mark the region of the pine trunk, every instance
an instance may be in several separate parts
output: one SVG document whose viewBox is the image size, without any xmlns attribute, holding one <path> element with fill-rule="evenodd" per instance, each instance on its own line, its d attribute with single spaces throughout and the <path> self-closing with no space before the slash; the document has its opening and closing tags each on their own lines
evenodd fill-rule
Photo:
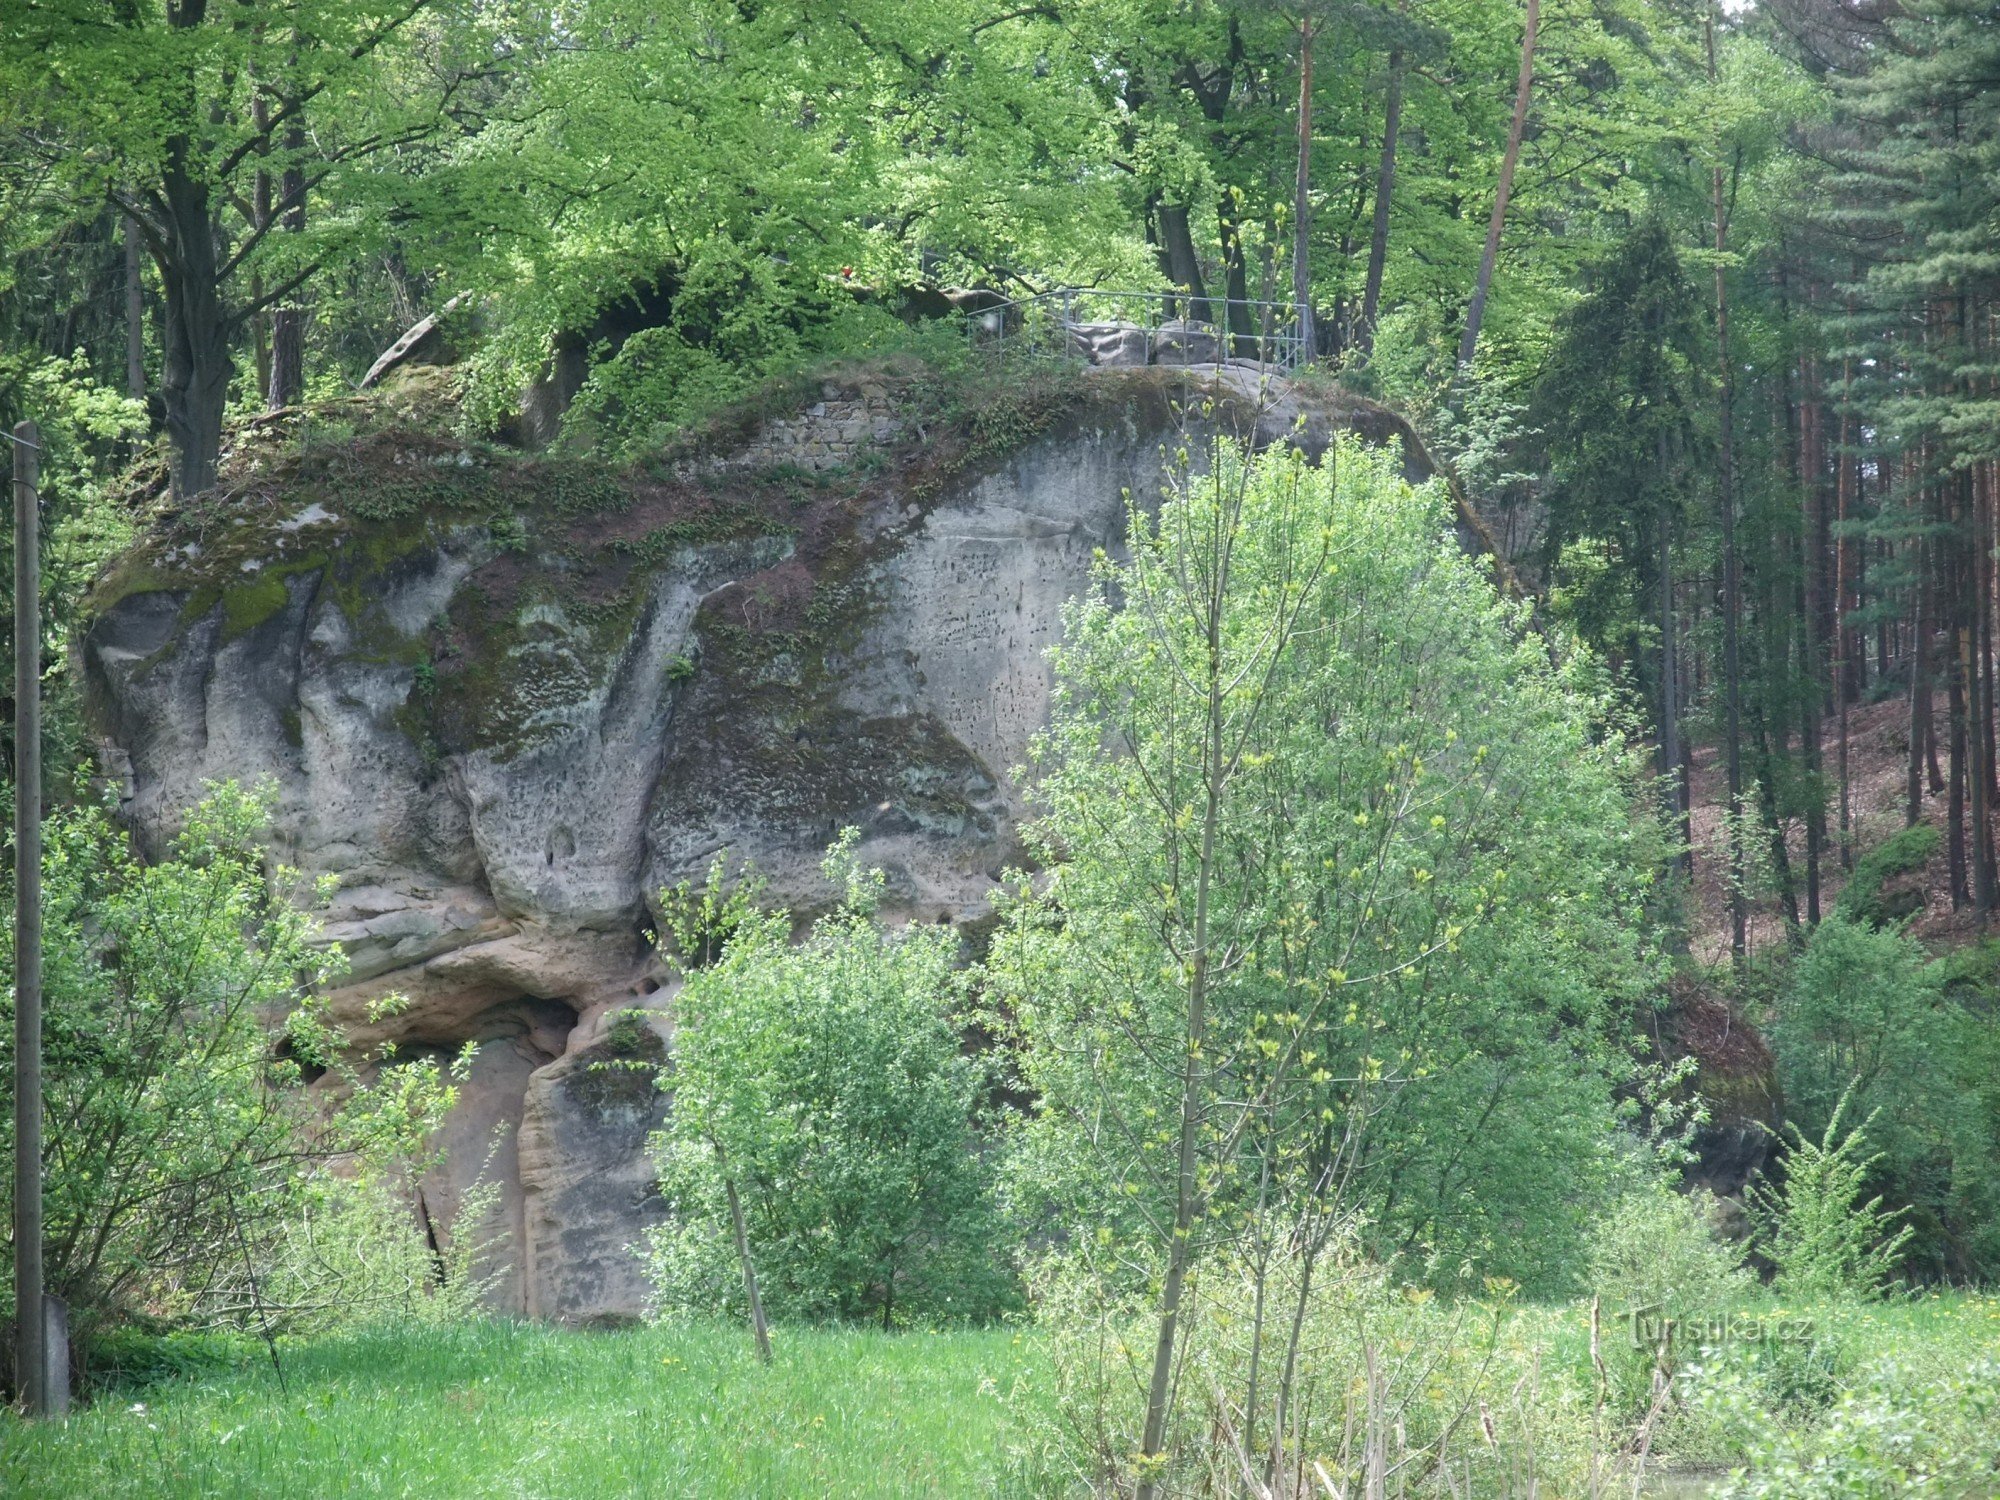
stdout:
<svg viewBox="0 0 2000 1500">
<path fill-rule="evenodd" d="M 1744 856 L 1740 844 L 1743 809 L 1741 755 L 1741 689 L 1739 647 L 1740 567 L 1735 538 L 1733 405 L 1735 384 L 1729 346 L 1728 301 L 1726 269 L 1727 229 L 1724 175 L 1718 155 L 1711 172 L 1714 248 L 1717 256 L 1714 273 L 1717 340 L 1720 381 L 1718 475 L 1723 581 L 1723 619 L 1726 758 L 1728 801 L 1732 817 L 1730 863 L 1731 953 L 1739 963 L 1745 954 L 1747 913 L 1744 885 Z M 1716 74 L 1713 12 L 1707 19 L 1708 72 L 1712 82 Z"/>
<path fill-rule="evenodd" d="M 1852 806 L 1849 755 L 1849 704 L 1855 692 L 1851 671 L 1857 640 L 1849 623 L 1848 542 L 1847 527 L 1855 466 L 1852 454 L 1852 421 L 1847 395 L 1851 378 L 1851 364 L 1844 364 L 1842 375 L 1843 396 L 1836 461 L 1836 517 L 1834 564 L 1834 637 L 1836 657 L 1832 673 L 1838 720 L 1838 809 L 1839 855 L 1843 870 L 1851 869 Z"/>
<path fill-rule="evenodd" d="M 1535 50 L 1539 23 L 1539 0 L 1527 0 L 1521 54 L 1511 123 L 1501 167 L 1494 206 L 1458 352 L 1457 366 L 1462 370 L 1472 364 L 1494 271 L 1532 92 Z"/>
<path fill-rule="evenodd" d="M 1389 55 L 1383 138 L 1375 187 L 1372 233 L 1358 340 L 1364 353 L 1371 353 L 1378 316 L 1389 236 L 1389 223 L 1396 169 L 1396 157 L 1403 99 L 1404 67 L 1402 50 L 1394 48 Z"/>
</svg>

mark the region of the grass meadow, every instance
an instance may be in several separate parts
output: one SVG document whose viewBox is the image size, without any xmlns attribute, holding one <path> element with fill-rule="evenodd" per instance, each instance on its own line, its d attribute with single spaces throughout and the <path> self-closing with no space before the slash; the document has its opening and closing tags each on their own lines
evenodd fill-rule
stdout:
<svg viewBox="0 0 2000 1500">
<path fill-rule="evenodd" d="M 1042 1338 L 1025 1328 L 885 1334 L 871 1329 L 777 1329 L 774 1367 L 756 1365 L 745 1329 L 703 1322 L 593 1333 L 490 1321 L 326 1336 L 282 1344 L 283 1389 L 262 1345 L 243 1339 L 137 1340 L 108 1349 L 94 1397 L 64 1422 L 34 1426 L 0 1414 L 0 1497 L 271 1497 L 380 1496 L 506 1500 L 510 1497 L 975 1497 L 1061 1493 L 1065 1486 L 1029 1478 L 1051 1470 L 1024 1460 L 1049 1434 L 1052 1374 Z M 1787 1309 L 1760 1297 L 1744 1313 L 1808 1318 L 1813 1342 L 1792 1351 L 1714 1351 L 1709 1364 L 1731 1367 L 1786 1353 L 1785 1377 L 1805 1401 L 1788 1422 L 1807 1453 L 1821 1449 L 1842 1393 L 1893 1369 L 1897 1386 L 1921 1407 L 1924 1389 L 2000 1355 L 2000 1298 L 1944 1292 L 1867 1304 Z M 1504 1437 L 1511 1425 L 1507 1393 L 1534 1406 L 1545 1444 L 1582 1440 L 1582 1427 L 1551 1414 L 1587 1409 L 1592 1376 L 1588 1304 L 1491 1307 L 1468 1321 L 1461 1356 L 1482 1368 Z M 1695 1403 L 1662 1429 L 1643 1495 L 1706 1495 L 1749 1455 Z M 1612 1370 L 1645 1357 L 1621 1350 L 1623 1327 L 1606 1316 L 1605 1353 Z M 1778 1494 L 1903 1494 L 1902 1488 L 1819 1488 L 1810 1477 Z M 1529 1494 L 1568 1494 L 1551 1450 Z M 1426 1355 L 1395 1342 L 1384 1356 Z M 1793 1445 L 1764 1443 L 1774 1461 Z"/>
<path fill-rule="evenodd" d="M 1032 1339 L 1013 1330 L 885 1335 L 871 1331 L 778 1330 L 774 1368 L 757 1366 L 745 1331 L 721 1326 L 683 1326 L 584 1334 L 503 1322 L 326 1337 L 282 1350 L 285 1391 L 261 1347 L 236 1346 L 222 1365 L 117 1382 L 64 1423 L 35 1426 L 0 1418 L 0 1495 L 12 1497 L 241 1497 L 404 1496 L 447 1497 L 966 1496 L 989 1492 L 1012 1408 L 1038 1390 Z"/>
</svg>

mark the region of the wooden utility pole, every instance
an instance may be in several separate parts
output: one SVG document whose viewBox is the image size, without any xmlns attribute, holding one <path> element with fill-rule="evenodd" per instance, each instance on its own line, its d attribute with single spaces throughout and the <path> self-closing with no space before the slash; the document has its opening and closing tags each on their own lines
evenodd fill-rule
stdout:
<svg viewBox="0 0 2000 1500">
<path fill-rule="evenodd" d="M 40 602 L 38 467 L 40 434 L 34 422 L 24 421 L 13 428 L 15 719 L 15 1006 L 14 1073 L 15 1143 L 14 1207 L 16 1388 L 28 1416 L 48 1416 L 66 1406 L 67 1389 L 52 1390 L 51 1364 L 66 1368 L 66 1351 L 48 1348 L 49 1315 L 44 1300 L 42 1182 L 42 1082 Z"/>
<path fill-rule="evenodd" d="M 1735 539 L 1733 424 L 1734 378 L 1729 347 L 1726 267 L 1728 222 L 1719 132 L 1711 175 L 1715 262 L 1714 269 L 1717 341 L 1720 378 L 1718 480 L 1724 593 L 1723 608 L 1727 788 L 1731 822 L 1728 843 L 1732 961 L 1740 966 L 1746 954 L 1747 900 L 1742 832 L 1741 707 L 1739 646 L 1740 574 Z M 1713 8 L 1705 19 L 1707 77 L 1712 86 L 1718 79 Z"/>
</svg>

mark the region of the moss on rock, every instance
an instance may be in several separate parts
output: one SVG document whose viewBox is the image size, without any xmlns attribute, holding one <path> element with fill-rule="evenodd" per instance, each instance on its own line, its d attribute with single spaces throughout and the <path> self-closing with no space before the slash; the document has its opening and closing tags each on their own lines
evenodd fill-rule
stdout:
<svg viewBox="0 0 2000 1500">
<path fill-rule="evenodd" d="M 586 699 L 621 658 L 655 578 L 693 547 L 756 537 L 783 539 L 788 556 L 712 597 L 696 621 L 702 644 L 676 659 L 675 685 L 718 672 L 741 688 L 767 681 L 796 696 L 823 692 L 827 655 L 852 641 L 868 614 L 867 566 L 896 545 L 946 491 L 969 483 L 1034 442 L 1105 426 L 1168 431 L 1192 403 L 1239 425 L 1255 416 L 1237 397 L 1201 392 L 1176 371 L 1084 372 L 1056 365 L 945 376 L 919 366 L 857 371 L 846 378 L 895 410 L 894 436 L 858 464 L 822 472 L 742 466 L 741 444 L 786 403 L 794 410 L 832 385 L 794 382 L 721 416 L 648 462 L 619 469 L 581 457 L 533 456 L 464 440 L 435 425 L 369 424 L 369 409 L 352 402 L 353 430 L 293 443 L 248 439 L 221 487 L 180 509 L 159 509 L 139 540 L 99 578 L 88 607 L 101 616 L 138 593 L 177 593 L 183 629 L 219 610 L 225 640 L 261 627 L 287 607 L 293 577 L 319 570 L 321 594 L 347 618 L 352 656 L 411 669 L 412 690 L 397 718 L 427 757 L 478 750 L 512 756 L 560 726 L 560 708 Z M 446 551 L 474 563 L 439 616 L 413 632 L 381 607 L 399 570 L 431 568 Z"/>
</svg>

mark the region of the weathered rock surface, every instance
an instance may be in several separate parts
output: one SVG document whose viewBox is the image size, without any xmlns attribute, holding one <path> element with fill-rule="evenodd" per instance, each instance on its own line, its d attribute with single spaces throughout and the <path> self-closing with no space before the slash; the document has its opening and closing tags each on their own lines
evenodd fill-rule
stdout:
<svg viewBox="0 0 2000 1500">
<path fill-rule="evenodd" d="M 1050 710 L 1049 646 L 1098 549 L 1120 546 L 1129 495 L 1154 496 L 1191 401 L 1212 403 L 1209 420 L 1319 448 L 1344 427 L 1415 444 L 1380 408 L 1278 400 L 1252 372 L 1223 368 L 1199 380 L 1158 369 L 1098 372 L 943 427 L 880 389 L 823 392 L 844 456 L 877 441 L 881 459 L 801 477 L 796 457 L 815 443 L 812 412 L 767 420 L 659 477 L 603 474 L 395 432 L 275 472 L 254 504 L 238 499 L 165 522 L 101 583 L 81 653 L 96 720 L 141 841 L 157 842 L 211 779 L 275 782 L 277 858 L 339 884 L 326 920 L 351 969 L 331 1003 L 358 1045 L 479 1050 L 426 1206 L 444 1224 L 482 1170 L 503 1189 L 504 1305 L 525 1314 L 578 1321 L 634 1314 L 644 1301 L 635 1246 L 660 1211 L 644 1146 L 668 1105 L 651 1073 L 671 1039 L 671 1012 L 647 935 L 658 890 L 703 875 L 718 850 L 755 863 L 777 901 L 808 909 L 826 900 L 818 858 L 840 827 L 856 825 L 900 912 L 921 920 L 976 921 L 1005 866 L 1018 862 L 1023 793 L 1011 775 Z M 396 991 L 412 1002 L 400 1014 L 376 1017 L 369 1002 Z"/>
<path fill-rule="evenodd" d="M 1094 366 L 1113 367 L 1138 367 L 1150 363 L 1151 339 L 1146 329 L 1136 324 L 1114 321 L 1078 323 L 1069 326 L 1068 333 L 1072 348 Z"/>
<path fill-rule="evenodd" d="M 1196 365 L 1213 363 L 1223 358 L 1220 334 L 1214 325 L 1193 320 L 1173 319 L 1163 323 L 1154 335 L 1152 353 L 1154 361 L 1163 365 Z"/>
<path fill-rule="evenodd" d="M 1766 1164 L 1783 1111 L 1775 1058 L 1766 1039 L 1725 1001 L 1689 977 L 1680 975 L 1670 986 L 1671 1005 L 1650 1017 L 1654 1061 L 1670 1067 L 1692 1060 L 1695 1070 L 1685 1089 L 1704 1103 L 1707 1115 L 1690 1139 L 1693 1156 L 1683 1167 L 1684 1186 L 1710 1194 L 1717 1230 L 1733 1240 L 1747 1239 L 1751 1223 L 1745 1206 L 1746 1189 Z"/>
</svg>

